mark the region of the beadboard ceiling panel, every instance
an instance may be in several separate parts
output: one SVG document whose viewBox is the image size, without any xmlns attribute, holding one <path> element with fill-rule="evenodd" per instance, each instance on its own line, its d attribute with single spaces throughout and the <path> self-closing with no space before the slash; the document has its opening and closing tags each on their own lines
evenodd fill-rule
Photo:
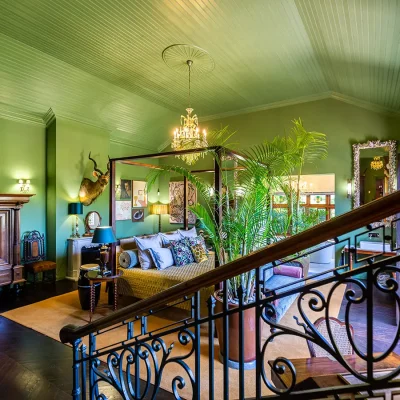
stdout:
<svg viewBox="0 0 400 400">
<path fill-rule="evenodd" d="M 112 131 L 115 140 L 143 143 L 154 149 L 166 141 L 187 105 L 187 75 L 175 71 L 164 64 L 161 56 L 163 49 L 172 44 L 186 43 L 206 49 L 215 61 L 215 69 L 210 73 L 192 77 L 192 106 L 200 118 L 228 115 L 317 98 L 330 93 L 394 112 L 400 111 L 399 81 L 400 63 L 399 45 L 400 29 L 400 5 L 398 0 L 133 0 L 0 0 L 0 103 L 31 113 L 34 118 L 52 108 L 56 114 L 104 127 Z"/>
<path fill-rule="evenodd" d="M 399 85 L 400 63 L 400 2 L 396 0 L 337 0 L 333 1 L 297 0 L 296 2 L 301 17 L 330 90 L 381 106 L 391 110 L 399 111 L 400 107 Z"/>
</svg>

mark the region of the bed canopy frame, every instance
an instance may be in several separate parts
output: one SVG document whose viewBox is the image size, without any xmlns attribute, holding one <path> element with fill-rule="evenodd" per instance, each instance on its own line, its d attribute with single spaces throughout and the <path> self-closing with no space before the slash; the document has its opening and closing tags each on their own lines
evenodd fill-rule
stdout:
<svg viewBox="0 0 400 400">
<path fill-rule="evenodd" d="M 158 159 L 196 153 L 215 153 L 214 160 L 214 168 L 210 169 L 194 169 L 190 171 L 197 174 L 204 173 L 214 173 L 214 188 L 216 195 L 222 191 L 222 172 L 240 170 L 244 168 L 236 166 L 229 168 L 222 168 L 222 162 L 225 159 L 244 159 L 244 156 L 237 152 L 221 146 L 213 146 L 205 148 L 197 148 L 185 150 L 164 152 L 160 153 L 146 154 L 115 158 L 110 159 L 110 174 L 109 209 L 109 224 L 116 233 L 116 194 L 114 189 L 116 182 L 116 167 L 117 163 L 153 169 L 162 169 L 162 167 L 147 163 L 140 162 L 139 160 L 146 159 Z M 188 180 L 184 177 L 184 229 L 188 229 L 188 214 L 189 210 L 188 203 Z M 217 223 L 221 220 L 222 214 L 222 207 L 215 206 L 215 218 Z M 115 243 L 110 248 L 112 264 L 112 270 L 115 271 Z"/>
</svg>

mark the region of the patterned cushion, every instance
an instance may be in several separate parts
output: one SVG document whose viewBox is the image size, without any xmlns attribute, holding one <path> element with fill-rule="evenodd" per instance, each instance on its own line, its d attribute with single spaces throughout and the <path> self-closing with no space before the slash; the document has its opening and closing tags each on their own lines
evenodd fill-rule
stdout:
<svg viewBox="0 0 400 400">
<path fill-rule="evenodd" d="M 182 266 L 190 263 L 194 263 L 194 258 L 191 250 L 186 240 L 182 240 L 178 241 L 171 241 L 170 243 L 170 247 L 175 263 L 176 266 Z"/>
<path fill-rule="evenodd" d="M 149 253 L 148 249 L 153 248 L 161 248 L 162 246 L 161 239 L 158 234 L 147 238 L 143 238 L 135 237 L 135 239 L 139 252 L 138 250 L 139 261 L 142 269 L 149 269 L 155 267 L 155 265 Z"/>
<path fill-rule="evenodd" d="M 151 256 L 155 265 L 158 270 L 162 270 L 172 266 L 174 265 L 174 260 L 170 248 L 153 248 L 149 249 Z"/>
<path fill-rule="evenodd" d="M 56 263 L 52 261 L 38 261 L 32 263 L 26 264 L 24 265 L 25 269 L 33 272 L 34 273 L 44 272 L 47 271 L 56 269 Z"/>
<path fill-rule="evenodd" d="M 208 254 L 208 249 L 207 249 L 205 244 L 204 237 L 200 235 L 199 236 L 193 237 L 188 237 L 184 239 L 188 242 L 188 243 L 190 247 L 198 245 L 198 244 L 202 246 L 206 254 Z"/>
<path fill-rule="evenodd" d="M 129 250 L 122 252 L 119 256 L 119 261 L 120 267 L 125 268 L 132 268 L 138 265 L 139 263 L 138 254 L 138 250 Z"/>
<path fill-rule="evenodd" d="M 178 231 L 181 236 L 181 238 L 194 237 L 198 236 L 197 235 L 197 232 L 195 227 L 194 227 L 189 230 L 184 230 L 178 229 Z"/>
<path fill-rule="evenodd" d="M 201 244 L 197 244 L 193 246 L 191 246 L 191 250 L 193 254 L 194 258 L 197 263 L 199 263 L 203 261 L 206 261 L 208 258 L 204 249 L 202 245 Z"/>
</svg>

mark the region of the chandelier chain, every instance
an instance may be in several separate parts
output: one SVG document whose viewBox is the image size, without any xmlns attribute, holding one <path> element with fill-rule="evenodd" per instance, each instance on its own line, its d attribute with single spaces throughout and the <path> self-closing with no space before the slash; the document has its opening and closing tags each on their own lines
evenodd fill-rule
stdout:
<svg viewBox="0 0 400 400">
<path fill-rule="evenodd" d="M 193 61 L 187 59 L 189 84 L 188 97 L 189 106 L 186 110 L 187 116 L 181 115 L 181 126 L 174 131 L 174 137 L 170 147 L 176 150 L 185 150 L 195 148 L 203 148 L 208 147 L 206 135 L 207 135 L 205 128 L 201 133 L 198 124 L 198 118 L 196 114 L 192 114 L 194 110 L 191 107 L 191 68 Z M 204 156 L 204 153 L 193 153 L 176 156 L 190 165 L 194 164 L 200 156 Z"/>
</svg>

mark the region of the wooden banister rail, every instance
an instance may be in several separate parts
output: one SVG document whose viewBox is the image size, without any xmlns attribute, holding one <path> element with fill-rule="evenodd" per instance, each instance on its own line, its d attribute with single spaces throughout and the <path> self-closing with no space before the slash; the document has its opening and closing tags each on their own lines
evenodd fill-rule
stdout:
<svg viewBox="0 0 400 400">
<path fill-rule="evenodd" d="M 282 240 L 256 252 L 215 269 L 188 281 L 174 286 L 160 293 L 119 310 L 112 314 L 81 327 L 70 325 L 65 326 L 60 332 L 60 338 L 63 343 L 72 343 L 78 339 L 91 333 L 108 327 L 180 299 L 186 295 L 190 295 L 204 287 L 213 286 L 227 279 L 249 271 L 255 268 L 291 255 L 319 244 L 327 240 L 338 237 L 377 221 L 400 212 L 400 191 L 393 193 L 325 222 L 291 237 Z"/>
</svg>

